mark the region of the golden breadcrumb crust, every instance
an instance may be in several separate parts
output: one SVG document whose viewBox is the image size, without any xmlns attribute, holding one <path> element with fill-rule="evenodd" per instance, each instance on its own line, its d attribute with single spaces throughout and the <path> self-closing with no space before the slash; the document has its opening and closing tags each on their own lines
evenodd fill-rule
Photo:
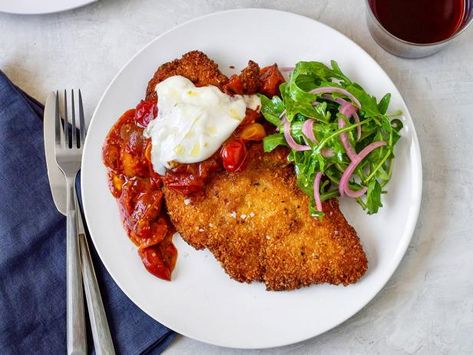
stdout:
<svg viewBox="0 0 473 355">
<path fill-rule="evenodd" d="M 249 151 L 248 165 L 245 170 L 235 173 L 221 172 L 216 174 L 206 187 L 203 196 L 191 199 L 164 187 L 166 205 L 172 221 L 184 240 L 197 249 L 208 248 L 231 277 L 241 282 L 264 281 L 268 290 L 289 290 L 316 283 L 349 284 L 356 282 L 367 270 L 367 259 L 355 231 L 348 223 L 340 211 L 337 200 L 330 200 L 322 205 L 326 216 L 320 219 L 310 217 L 308 210 L 309 198 L 296 185 L 293 167 L 288 165 L 285 157 L 287 152 L 281 149 L 269 154 L 263 154 L 261 144 L 254 144 Z"/>
<path fill-rule="evenodd" d="M 164 64 L 159 67 L 150 81 L 149 81 L 146 92 L 146 100 L 156 99 L 156 93 L 155 89 L 157 84 L 162 81 L 171 76 L 180 75 L 185 77 L 193 82 L 197 86 L 213 85 L 222 89 L 224 84 L 228 82 L 228 78 L 223 74 L 220 71 L 217 64 L 200 51 L 192 51 L 185 54 L 180 58 Z"/>
</svg>

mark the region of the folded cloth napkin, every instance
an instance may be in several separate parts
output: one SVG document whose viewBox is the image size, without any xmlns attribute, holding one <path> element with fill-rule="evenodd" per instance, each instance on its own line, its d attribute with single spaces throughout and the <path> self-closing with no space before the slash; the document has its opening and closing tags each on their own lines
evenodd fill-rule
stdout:
<svg viewBox="0 0 473 355">
<path fill-rule="evenodd" d="M 66 350 L 66 219 L 55 208 L 49 188 L 44 154 L 42 124 L 43 106 L 11 83 L 0 70 L 0 283 L 0 354 L 63 354 Z M 130 301 L 114 282 L 89 243 L 116 351 L 120 354 L 160 354 L 174 338 L 175 333 L 153 320 Z M 89 331 L 88 339 L 89 349 L 93 351 L 93 341 Z"/>
</svg>

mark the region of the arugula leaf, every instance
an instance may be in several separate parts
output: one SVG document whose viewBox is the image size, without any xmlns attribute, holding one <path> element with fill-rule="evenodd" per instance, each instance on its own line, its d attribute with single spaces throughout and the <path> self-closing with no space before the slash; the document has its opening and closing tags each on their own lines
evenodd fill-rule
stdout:
<svg viewBox="0 0 473 355">
<path fill-rule="evenodd" d="M 385 94 L 378 104 L 378 109 L 380 113 L 384 115 L 387 111 L 391 97 L 391 95 L 392 94 L 389 93 Z"/>
<path fill-rule="evenodd" d="M 263 148 L 264 152 L 270 152 L 279 146 L 287 146 L 287 144 L 283 134 L 281 133 L 277 133 L 265 137 L 263 140 Z"/>
<path fill-rule="evenodd" d="M 280 126 L 281 122 L 280 116 L 284 110 L 284 104 L 280 97 L 274 96 L 271 100 L 264 95 L 258 94 L 262 105 L 261 112 L 266 120 L 276 126 Z"/>
<path fill-rule="evenodd" d="M 303 137 L 302 131 L 302 127 L 303 121 L 301 120 L 297 120 L 297 118 L 296 117 L 293 121 L 293 122 L 291 125 L 291 134 L 295 141 L 300 144 L 305 144 L 305 141 Z"/>
<path fill-rule="evenodd" d="M 324 116 L 320 114 L 319 110 L 313 106 L 313 103 L 315 96 L 311 94 L 307 97 L 303 97 L 303 95 L 300 95 L 300 91 L 298 88 L 291 90 L 291 88 L 286 82 L 280 86 L 280 90 L 285 107 L 287 120 L 291 122 L 295 116 L 299 113 L 307 117 L 313 118 L 317 120 L 325 120 Z M 299 94 L 299 96 L 296 100 L 292 97 L 297 97 Z"/>
<path fill-rule="evenodd" d="M 315 205 L 313 200 L 309 206 L 309 212 L 312 217 L 321 218 L 322 218 L 326 215 L 321 211 L 318 211 L 315 207 Z"/>
<path fill-rule="evenodd" d="M 338 79 L 342 81 L 347 85 L 352 83 L 350 79 L 343 73 L 335 60 L 331 60 L 331 65 L 334 73 Z"/>
<path fill-rule="evenodd" d="M 310 91 L 319 86 L 318 85 L 318 84 L 313 76 L 304 74 L 300 74 L 302 75 L 297 76 L 295 80 L 296 83 L 298 87 L 302 90 L 306 92 Z"/>
<path fill-rule="evenodd" d="M 308 62 L 302 61 L 297 63 L 293 72 L 291 76 L 291 81 L 296 78 L 300 75 L 304 75 L 311 76 L 320 80 L 327 80 L 335 75 L 334 71 L 324 64 L 320 62 L 312 62 L 314 61 Z"/>
<path fill-rule="evenodd" d="M 383 206 L 381 200 L 381 194 L 382 190 L 380 185 L 377 180 L 374 179 L 369 183 L 368 188 L 366 202 L 366 207 L 368 210 L 368 214 L 374 214 L 378 212 L 379 208 Z"/>
<path fill-rule="evenodd" d="M 346 87 L 345 89 L 355 96 L 359 100 L 361 104 L 361 111 L 364 112 L 364 117 L 369 118 L 367 117 L 379 116 L 380 114 L 377 103 L 376 98 L 366 93 L 362 88 L 357 85 L 351 84 Z"/>
</svg>

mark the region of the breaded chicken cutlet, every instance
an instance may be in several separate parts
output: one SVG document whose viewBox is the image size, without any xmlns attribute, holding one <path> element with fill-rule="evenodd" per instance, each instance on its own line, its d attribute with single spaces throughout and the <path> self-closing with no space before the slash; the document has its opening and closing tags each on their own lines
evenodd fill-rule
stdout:
<svg viewBox="0 0 473 355">
<path fill-rule="evenodd" d="M 346 285 L 356 282 L 367 270 L 367 259 L 356 233 L 343 216 L 335 199 L 323 203 L 325 217 L 318 219 L 310 217 L 308 210 L 309 198 L 297 186 L 293 167 L 287 162 L 287 150 L 278 149 L 268 154 L 263 153 L 261 144 L 253 144 L 248 153 L 248 166 L 240 172 L 232 173 L 221 171 L 214 174 L 200 195 L 189 198 L 169 188 L 163 188 L 167 208 L 170 218 L 184 240 L 196 249 L 208 248 L 231 277 L 241 282 L 264 281 L 268 290 L 289 290 L 318 283 L 342 284 Z M 149 83 L 146 94 L 147 99 L 156 99 L 155 87 L 157 83 L 173 75 L 181 75 L 188 78 L 197 86 L 214 85 L 222 90 L 229 79 L 219 71 L 217 65 L 202 52 L 192 51 L 173 61 L 160 66 Z M 247 71 L 243 73 L 245 87 L 253 87 L 252 74 L 258 64 L 250 61 Z"/>
<path fill-rule="evenodd" d="M 149 81 L 146 92 L 146 100 L 156 99 L 156 93 L 155 88 L 158 83 L 169 77 L 177 75 L 185 77 L 193 82 L 197 86 L 214 85 L 221 89 L 228 82 L 228 78 L 223 74 L 220 71 L 217 64 L 200 51 L 192 51 L 183 55 L 182 58 L 171 61 L 160 66 L 155 73 L 152 79 Z"/>
<path fill-rule="evenodd" d="M 215 175 L 205 187 L 204 195 L 185 201 L 186 196 L 164 187 L 164 191 L 168 212 L 174 225 L 186 242 L 197 249 L 208 248 L 231 277 L 241 282 L 264 281 L 268 290 L 289 290 L 316 283 L 349 284 L 356 282 L 367 270 L 367 259 L 355 231 L 348 223 L 342 214 L 336 200 L 330 200 L 323 205 L 326 216 L 320 219 L 310 217 L 308 213 L 309 198 L 297 187 L 293 167 L 287 164 L 285 149 L 268 154 L 263 152 L 260 144 L 254 144 L 249 151 L 247 168 L 237 173 L 222 172 Z"/>
</svg>

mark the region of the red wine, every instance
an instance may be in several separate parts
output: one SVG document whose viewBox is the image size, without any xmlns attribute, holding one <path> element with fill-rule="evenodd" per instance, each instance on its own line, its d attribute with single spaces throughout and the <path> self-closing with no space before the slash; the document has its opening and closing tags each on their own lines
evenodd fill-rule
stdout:
<svg viewBox="0 0 473 355">
<path fill-rule="evenodd" d="M 369 0 L 369 4 L 378 20 L 387 31 L 399 38 L 410 42 L 419 43 L 432 43 L 444 40 L 452 36 L 459 28 L 462 24 L 465 12 L 465 0 Z"/>
</svg>

